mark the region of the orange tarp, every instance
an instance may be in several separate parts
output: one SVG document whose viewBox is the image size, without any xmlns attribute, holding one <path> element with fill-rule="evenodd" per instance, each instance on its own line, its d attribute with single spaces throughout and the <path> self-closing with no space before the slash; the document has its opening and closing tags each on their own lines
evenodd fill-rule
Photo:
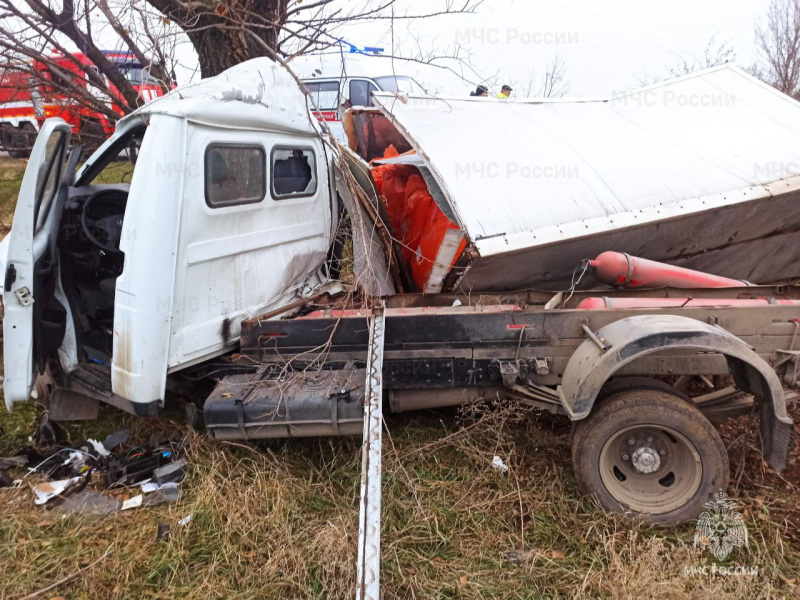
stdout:
<svg viewBox="0 0 800 600">
<path fill-rule="evenodd" d="M 403 245 L 402 254 L 404 261 L 410 266 L 413 278 L 420 290 L 424 290 L 430 276 L 447 230 L 459 228 L 448 219 L 435 203 L 419 170 L 412 165 L 396 165 L 381 165 L 373 167 L 373 176 L 384 201 L 394 234 Z M 455 257 L 453 264 L 467 244 L 463 239 Z M 398 155 L 395 149 L 391 146 L 386 153 L 389 157 Z"/>
</svg>

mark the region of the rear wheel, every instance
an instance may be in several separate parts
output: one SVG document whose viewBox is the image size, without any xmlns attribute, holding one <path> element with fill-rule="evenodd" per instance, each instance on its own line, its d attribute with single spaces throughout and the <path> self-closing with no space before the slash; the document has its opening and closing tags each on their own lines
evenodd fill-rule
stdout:
<svg viewBox="0 0 800 600">
<path fill-rule="evenodd" d="M 726 487 L 729 479 L 729 467 L 726 449 L 716 430 L 699 410 L 674 393 L 657 389 L 640 389 L 623 391 L 606 398 L 590 415 L 576 426 L 573 439 L 572 458 L 578 484 L 584 493 L 595 496 L 603 508 L 610 511 L 645 516 L 653 523 L 672 524 L 695 518 L 713 493 Z"/>
<path fill-rule="evenodd" d="M 18 127 L 9 126 L 3 129 L 1 142 L 3 147 L 8 153 L 10 157 L 18 159 L 29 157 L 38 132 L 33 124 L 29 122 L 24 122 Z"/>
</svg>

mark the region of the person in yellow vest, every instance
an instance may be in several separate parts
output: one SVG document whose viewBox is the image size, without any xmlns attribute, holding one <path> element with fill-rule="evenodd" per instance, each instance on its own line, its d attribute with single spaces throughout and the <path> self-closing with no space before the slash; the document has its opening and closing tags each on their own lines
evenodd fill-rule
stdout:
<svg viewBox="0 0 800 600">
<path fill-rule="evenodd" d="M 509 85 L 503 85 L 500 94 L 497 96 L 501 99 L 505 99 L 509 98 L 513 90 Z"/>
</svg>

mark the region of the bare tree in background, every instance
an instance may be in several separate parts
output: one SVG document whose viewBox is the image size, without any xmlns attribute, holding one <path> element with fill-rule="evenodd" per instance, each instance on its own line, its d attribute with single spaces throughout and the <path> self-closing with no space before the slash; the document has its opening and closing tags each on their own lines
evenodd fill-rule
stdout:
<svg viewBox="0 0 800 600">
<path fill-rule="evenodd" d="M 130 53 L 166 91 L 170 88 L 172 79 L 169 74 L 174 66 L 174 45 L 170 40 L 177 30 L 167 23 L 154 20 L 155 10 L 148 14 L 133 4 L 111 7 L 107 0 L 85 0 L 76 6 L 74 0 L 63 0 L 59 6 L 37 0 L 0 0 L 0 62 L 5 72 L 17 72 L 25 75 L 31 86 L 45 85 L 77 105 L 102 114 L 115 121 L 120 114 L 111 107 L 110 100 L 124 113 L 131 112 L 143 103 L 141 96 L 118 63 L 108 57 L 98 39 L 113 37 L 112 49 Z M 69 42 L 90 60 L 90 64 L 71 53 L 67 46 Z M 56 58 L 67 59 L 70 68 L 65 67 L 63 60 L 59 63 Z M 109 37 L 108 29 L 115 33 Z"/>
<path fill-rule="evenodd" d="M 571 83 L 567 74 L 566 60 L 560 55 L 555 55 L 544 73 L 540 74 L 533 70 L 529 72 L 525 80 L 515 86 L 518 96 L 529 97 L 553 98 L 562 97 L 568 94 L 571 88 Z"/>
<path fill-rule="evenodd" d="M 144 0 L 185 32 L 198 54 L 202 77 L 211 76 L 245 60 L 261 56 L 289 59 L 297 55 L 321 51 L 342 44 L 339 32 L 342 26 L 368 22 L 399 22 L 445 15 L 473 12 L 484 0 L 438 0 L 426 2 L 425 8 L 400 10 L 397 0 L 360 0 L 356 2 L 336 0 L 198 0 L 188 3 L 183 0 Z"/>
<path fill-rule="evenodd" d="M 796 98 L 800 98 L 800 0 L 772 0 L 766 15 L 766 22 L 756 28 L 756 43 L 761 59 L 751 68 L 750 72 L 784 93 Z"/>
<path fill-rule="evenodd" d="M 661 74 L 652 74 L 646 73 L 636 76 L 638 83 L 643 86 L 653 84 L 666 79 L 687 75 L 696 71 L 734 62 L 736 58 L 735 50 L 725 42 L 719 42 L 715 34 L 709 40 L 702 54 L 694 54 L 688 57 L 680 57 L 676 65 L 670 68 Z"/>
<path fill-rule="evenodd" d="M 116 0 L 0 0 L 0 67 L 25 73 L 33 78 L 41 78 L 41 73 L 32 65 L 36 62 L 48 65 L 55 77 L 46 83 L 64 95 L 116 121 L 119 115 L 108 102 L 111 97 L 122 114 L 131 112 L 143 103 L 143 99 L 118 66 L 102 52 L 108 47 L 129 52 L 167 91 L 172 81 L 176 40 L 184 33 L 197 52 L 201 75 L 206 78 L 248 59 L 264 56 L 280 60 L 341 45 L 339 31 L 343 25 L 364 22 L 401 22 L 443 15 L 472 12 L 483 0 L 441 0 L 428 2 L 423 9 L 396 10 L 397 0 L 361 0 L 357 2 L 337 0 L 177 0 Z M 72 56 L 73 67 L 80 76 L 76 83 L 73 73 L 65 73 L 53 59 L 53 51 L 71 57 L 67 44 L 72 44 L 91 61 L 91 66 Z"/>
</svg>

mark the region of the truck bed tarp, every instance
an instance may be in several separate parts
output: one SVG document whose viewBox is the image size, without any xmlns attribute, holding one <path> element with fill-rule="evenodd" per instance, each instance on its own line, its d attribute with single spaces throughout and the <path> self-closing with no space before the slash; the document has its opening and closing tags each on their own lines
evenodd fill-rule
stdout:
<svg viewBox="0 0 800 600">
<path fill-rule="evenodd" d="M 435 176 L 458 221 L 479 254 L 471 270 L 474 285 L 491 290 L 562 281 L 575 265 L 573 257 L 588 258 L 598 250 L 620 250 L 697 267 L 710 251 L 734 278 L 775 279 L 792 276 L 778 270 L 797 259 L 794 240 L 783 242 L 783 252 L 770 268 L 752 254 L 746 219 L 755 219 L 751 227 L 761 235 L 760 249 L 770 249 L 762 242 L 795 217 L 797 202 L 779 203 L 800 189 L 800 104 L 734 67 L 722 66 L 626 93 L 598 99 L 525 100 L 481 98 L 444 99 L 375 93 L 375 102 L 411 142 Z M 747 266 L 737 257 L 737 252 L 748 253 Z M 740 243 L 736 252 L 721 252 Z M 486 279 L 476 279 L 482 270 Z"/>
</svg>

